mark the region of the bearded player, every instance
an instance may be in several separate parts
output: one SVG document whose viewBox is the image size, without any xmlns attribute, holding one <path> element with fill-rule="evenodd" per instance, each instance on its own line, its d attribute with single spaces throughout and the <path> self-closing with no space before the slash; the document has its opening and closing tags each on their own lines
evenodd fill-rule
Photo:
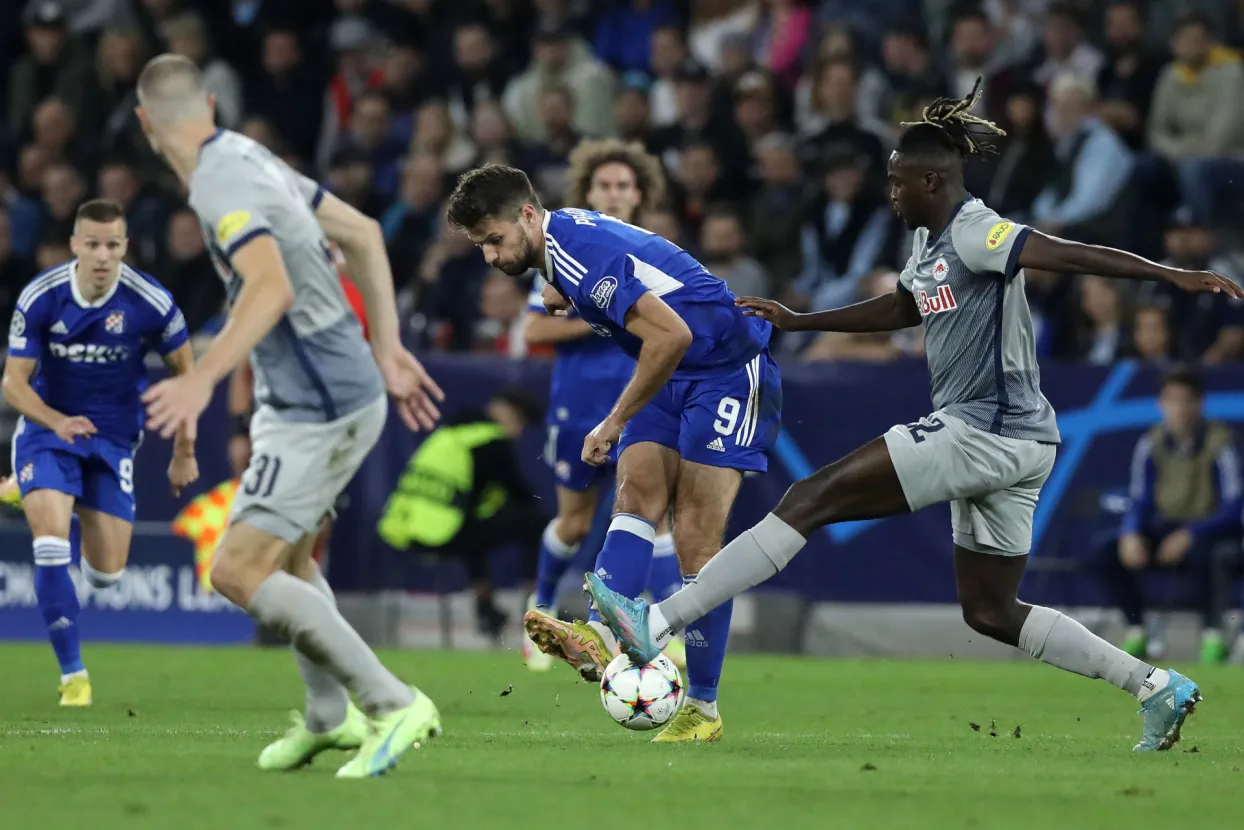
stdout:
<svg viewBox="0 0 1244 830">
<path fill-rule="evenodd" d="M 895 293 L 837 310 L 798 315 L 771 301 L 743 298 L 738 304 L 785 331 L 884 332 L 924 324 L 935 412 L 919 421 L 891 428 L 886 434 L 792 486 L 771 514 L 732 542 L 700 573 L 698 581 L 654 607 L 618 594 L 590 573 L 586 581 L 597 607 L 616 632 L 623 650 L 635 660 L 651 659 L 673 630 L 772 576 L 790 562 L 814 530 L 828 524 L 898 515 L 948 501 L 951 507 L 957 587 L 965 621 L 978 632 L 1074 674 L 1106 680 L 1138 699 L 1144 719 L 1143 735 L 1135 750 L 1167 750 L 1179 739 L 1182 725 L 1201 697 L 1197 684 L 1175 671 L 1153 667 L 1111 645 L 1057 610 L 1021 603 L 1016 594 L 1031 545 L 1033 514 L 1040 491 L 1051 470 L 1060 438 L 1053 409 L 1041 393 L 1031 317 L 1024 294 L 1023 268 L 1169 282 L 1189 291 L 1244 296 L 1235 284 L 1217 274 L 1168 268 L 1121 251 L 1059 240 L 1003 218 L 966 192 L 963 177 L 964 160 L 991 149 L 981 137 L 1002 131 L 970 113 L 979 97 L 980 82 L 965 100 L 939 99 L 907 128 L 889 162 L 888 177 L 894 209 L 915 232 L 912 252 Z"/>
</svg>

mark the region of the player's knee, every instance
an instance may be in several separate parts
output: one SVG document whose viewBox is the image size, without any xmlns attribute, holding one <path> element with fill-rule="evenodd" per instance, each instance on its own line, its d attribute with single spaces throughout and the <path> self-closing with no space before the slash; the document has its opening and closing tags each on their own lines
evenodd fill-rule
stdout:
<svg viewBox="0 0 1244 830">
<path fill-rule="evenodd" d="M 1022 625 L 1020 617 L 1020 606 L 1017 600 L 1012 599 L 1004 602 L 986 601 L 975 598 L 962 598 L 961 605 L 963 619 L 968 626 L 978 633 L 999 641 L 1013 643 L 1017 640 L 1019 629 Z"/>
<path fill-rule="evenodd" d="M 799 480 L 792 484 L 773 512 L 787 524 L 806 537 L 817 528 L 835 521 L 835 506 L 829 486 L 830 482 L 815 476 Z"/>
<path fill-rule="evenodd" d="M 667 507 L 668 497 L 663 485 L 657 481 L 650 481 L 631 475 L 619 481 L 615 498 L 614 514 L 624 513 L 641 517 L 655 526 L 659 523 Z"/>
<path fill-rule="evenodd" d="M 581 511 L 571 511 L 558 516 L 554 532 L 559 540 L 567 546 L 576 546 L 582 543 L 590 531 L 593 519 L 592 514 Z"/>
<path fill-rule="evenodd" d="M 260 575 L 254 561 L 250 557 L 219 548 L 214 558 L 210 574 L 210 580 L 213 590 L 242 607 L 246 607 L 250 595 L 267 574 Z"/>
<path fill-rule="evenodd" d="M 118 583 L 124 575 L 125 570 L 124 566 L 114 569 L 102 569 L 94 567 L 84 555 L 80 562 L 80 569 L 83 576 L 90 585 L 97 590 L 104 590 Z"/>
</svg>

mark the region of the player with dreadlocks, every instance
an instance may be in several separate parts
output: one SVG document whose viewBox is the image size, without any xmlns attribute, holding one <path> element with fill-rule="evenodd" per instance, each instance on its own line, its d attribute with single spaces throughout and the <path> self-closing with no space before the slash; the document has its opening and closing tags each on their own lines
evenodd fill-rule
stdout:
<svg viewBox="0 0 1244 830">
<path fill-rule="evenodd" d="M 743 297 L 738 304 L 781 329 L 795 331 L 884 332 L 924 324 L 935 412 L 919 421 L 895 426 L 883 435 L 792 486 L 771 514 L 725 547 L 699 574 L 697 580 L 664 602 L 652 606 L 620 597 L 589 573 L 588 586 L 598 608 L 634 661 L 650 660 L 672 631 L 785 568 L 815 529 L 835 523 L 900 515 L 942 502 L 950 502 L 957 588 L 965 621 L 978 632 L 1074 674 L 1107 680 L 1140 700 L 1145 729 L 1136 750 L 1166 750 L 1178 740 L 1183 723 L 1201 697 L 1197 684 L 1176 672 L 1152 667 L 1116 648 L 1059 611 L 1020 602 L 1017 591 L 1030 547 L 1035 504 L 1053 465 L 1059 437 L 1053 409 L 1041 393 L 1031 317 L 1025 297 L 1023 268 L 1170 282 L 1186 290 L 1244 296 L 1235 284 L 1216 274 L 1172 269 L 1118 250 L 1060 240 L 1001 217 L 965 190 L 962 166 L 967 158 L 991 151 L 986 138 L 1004 135 L 995 125 L 970 113 L 980 96 L 980 81 L 967 99 L 938 99 L 905 131 L 887 165 L 891 199 L 897 213 L 915 233 L 912 252 L 895 293 L 840 309 L 799 315 L 770 300 Z"/>
</svg>

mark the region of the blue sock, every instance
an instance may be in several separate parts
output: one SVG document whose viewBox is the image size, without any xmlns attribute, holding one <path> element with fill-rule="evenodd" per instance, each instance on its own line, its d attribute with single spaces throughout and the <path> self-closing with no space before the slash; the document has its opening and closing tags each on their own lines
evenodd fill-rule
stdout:
<svg viewBox="0 0 1244 830">
<path fill-rule="evenodd" d="M 672 534 L 661 534 L 655 539 L 652 563 L 647 582 L 647 590 L 654 604 L 662 602 L 680 589 L 683 583 Z"/>
<path fill-rule="evenodd" d="M 611 521 L 608 534 L 595 564 L 595 572 L 611 589 L 631 598 L 636 598 L 643 592 L 651 566 L 655 536 L 655 527 L 643 518 L 629 514 L 619 513 Z M 593 610 L 589 616 L 589 621 L 600 622 L 602 618 Z"/>
<path fill-rule="evenodd" d="M 711 703 L 717 701 L 718 687 L 725 659 L 733 604 L 733 600 L 729 600 L 687 626 L 684 635 L 688 681 L 688 698 Z M 687 584 L 695 579 L 694 575 L 688 575 L 684 580 Z"/>
<path fill-rule="evenodd" d="M 81 660 L 77 620 L 80 609 L 77 591 L 68 569 L 71 559 L 70 540 L 42 535 L 34 540 L 34 555 L 36 567 L 35 586 L 38 604 L 49 633 L 49 638 L 60 666 L 62 676 L 85 670 Z"/>
<path fill-rule="evenodd" d="M 537 607 L 551 609 L 555 607 L 559 582 L 578 552 L 580 544 L 570 545 L 562 541 L 554 531 L 556 520 L 549 523 L 544 531 L 539 553 L 538 568 L 535 589 L 535 603 Z"/>
</svg>

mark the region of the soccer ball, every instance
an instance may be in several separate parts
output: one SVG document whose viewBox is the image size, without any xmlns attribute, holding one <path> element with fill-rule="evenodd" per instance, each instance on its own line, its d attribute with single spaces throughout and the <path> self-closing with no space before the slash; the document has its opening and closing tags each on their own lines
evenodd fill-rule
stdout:
<svg viewBox="0 0 1244 830">
<path fill-rule="evenodd" d="M 677 712 L 685 699 L 685 688 L 678 669 L 666 656 L 660 655 L 651 663 L 637 666 L 624 653 L 614 658 L 604 671 L 600 685 L 601 702 L 607 713 L 618 723 L 627 729 L 645 731 L 664 726 Z"/>
</svg>

